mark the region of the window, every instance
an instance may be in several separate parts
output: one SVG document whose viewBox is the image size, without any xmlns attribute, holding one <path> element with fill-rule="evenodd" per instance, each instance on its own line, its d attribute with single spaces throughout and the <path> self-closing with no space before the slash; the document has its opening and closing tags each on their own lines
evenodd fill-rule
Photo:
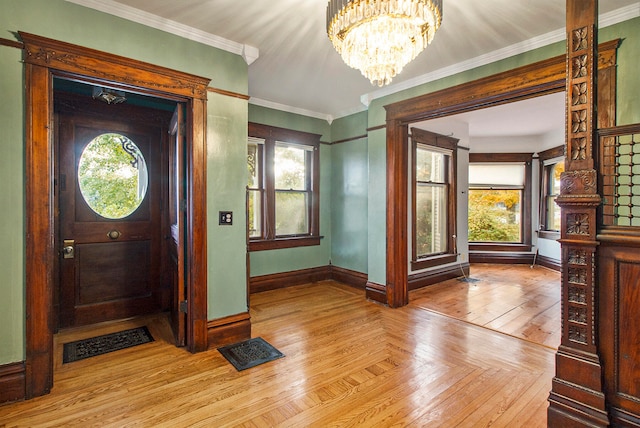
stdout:
<svg viewBox="0 0 640 428">
<path fill-rule="evenodd" d="M 494 251 L 505 250 L 529 250 L 531 231 L 531 196 L 530 183 L 532 154 L 471 154 L 470 156 L 469 175 L 469 243 L 486 245 L 470 245 L 470 249 L 475 250 L 481 249 Z"/>
<path fill-rule="evenodd" d="M 140 206 L 147 192 L 148 180 L 147 167 L 142 153 L 135 143 L 124 135 L 112 133 L 106 133 L 96 137 L 86 145 L 80 158 L 77 172 L 80 191 L 85 201 L 94 212 L 107 219 L 121 219 L 129 216 Z"/>
<path fill-rule="evenodd" d="M 418 129 L 412 127 L 411 132 L 412 145 L 411 158 L 412 171 L 411 194 L 411 223 L 412 232 L 411 267 L 413 271 L 455 261 L 456 259 L 453 237 L 455 233 L 455 188 L 452 178 L 454 174 L 456 139 Z"/>
<path fill-rule="evenodd" d="M 248 169 L 247 198 L 249 246 L 252 251 L 319 244 L 319 135 L 250 123 L 249 129 L 247 165 Z"/>
<path fill-rule="evenodd" d="M 544 151 L 539 154 L 541 177 L 540 219 L 540 237 L 551 239 L 558 239 L 561 227 L 561 222 L 560 207 L 554 202 L 560 193 L 560 179 L 561 175 L 564 171 L 564 146 L 560 146 L 555 148 Z"/>
</svg>

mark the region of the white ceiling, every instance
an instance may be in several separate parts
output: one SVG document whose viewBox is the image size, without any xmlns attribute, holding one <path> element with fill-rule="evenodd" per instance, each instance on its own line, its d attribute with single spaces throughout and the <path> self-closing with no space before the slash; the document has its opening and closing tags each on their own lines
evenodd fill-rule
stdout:
<svg viewBox="0 0 640 428">
<path fill-rule="evenodd" d="M 67 0 L 209 44 L 240 54 L 244 52 L 249 64 L 249 94 L 251 103 L 304 114 L 329 120 L 364 110 L 371 100 L 401 90 L 565 39 L 565 0 L 444 0 L 443 22 L 431 45 L 395 77 L 391 85 L 383 88 L 374 87 L 358 71 L 348 67 L 333 48 L 326 34 L 325 24 L 327 0 Z M 640 16 L 640 0 L 600 0 L 600 27 Z M 496 128 L 486 116 L 489 110 L 477 113 L 483 119 L 470 127 L 471 132 L 491 133 L 482 127 Z M 505 115 L 515 114 L 515 105 L 500 108 L 502 132 L 506 132 L 505 126 L 525 122 L 507 119 Z M 528 118 L 540 116 L 542 122 L 536 126 L 546 126 L 549 110 L 545 106 L 538 112 L 529 112 Z M 519 129 L 508 132 L 528 133 L 540 131 Z M 468 113 L 466 121 L 475 118 L 476 113 Z"/>
</svg>

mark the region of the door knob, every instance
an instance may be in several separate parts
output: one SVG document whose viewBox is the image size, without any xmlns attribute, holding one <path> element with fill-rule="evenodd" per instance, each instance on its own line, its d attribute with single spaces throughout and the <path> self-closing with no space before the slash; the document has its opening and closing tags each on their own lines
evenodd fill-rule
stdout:
<svg viewBox="0 0 640 428">
<path fill-rule="evenodd" d="M 120 232 L 116 230 L 110 230 L 107 235 L 110 239 L 115 240 L 119 238 L 120 236 Z"/>
</svg>

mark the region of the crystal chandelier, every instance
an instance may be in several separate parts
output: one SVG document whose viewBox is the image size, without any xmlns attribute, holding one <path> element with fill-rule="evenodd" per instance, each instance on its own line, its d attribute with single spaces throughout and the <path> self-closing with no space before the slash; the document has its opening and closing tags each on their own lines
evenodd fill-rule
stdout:
<svg viewBox="0 0 640 428">
<path fill-rule="evenodd" d="M 394 76 L 401 72 L 404 66 L 415 58 L 432 40 L 442 21 L 442 0 L 329 0 L 327 8 L 327 32 L 330 40 L 347 65 L 358 70 L 374 84 L 381 86 L 389 84 Z"/>
</svg>

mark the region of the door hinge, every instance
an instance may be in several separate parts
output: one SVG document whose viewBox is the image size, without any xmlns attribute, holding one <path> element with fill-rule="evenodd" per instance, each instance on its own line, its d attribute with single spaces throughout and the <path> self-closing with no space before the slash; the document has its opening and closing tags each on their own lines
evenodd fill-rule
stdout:
<svg viewBox="0 0 640 428">
<path fill-rule="evenodd" d="M 179 302 L 179 311 L 186 314 L 187 312 L 187 300 L 184 300 Z"/>
</svg>

